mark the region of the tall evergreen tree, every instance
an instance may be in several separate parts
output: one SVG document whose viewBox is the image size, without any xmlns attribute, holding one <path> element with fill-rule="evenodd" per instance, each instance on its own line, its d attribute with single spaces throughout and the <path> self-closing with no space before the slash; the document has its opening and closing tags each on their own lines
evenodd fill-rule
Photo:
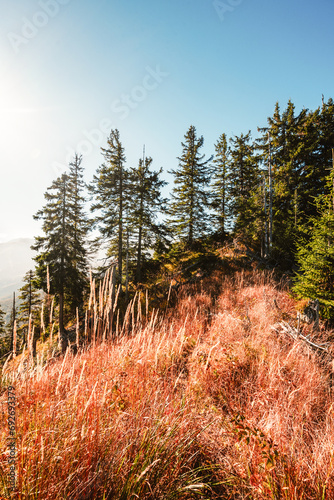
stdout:
<svg viewBox="0 0 334 500">
<path fill-rule="evenodd" d="M 258 164 L 258 159 L 255 153 L 255 148 L 251 141 L 251 134 L 249 131 L 246 135 L 242 134 L 230 140 L 230 147 L 231 153 L 229 180 L 230 185 L 231 207 L 234 220 L 234 232 L 242 235 L 244 242 L 260 243 L 262 230 L 261 217 L 262 210 L 261 179 Z"/>
<path fill-rule="evenodd" d="M 87 275 L 88 269 L 87 260 L 88 234 L 90 230 L 90 223 L 85 210 L 86 197 L 84 196 L 86 185 L 83 179 L 84 170 L 82 164 L 82 156 L 76 154 L 69 166 L 69 181 L 68 186 L 69 190 L 68 205 L 68 209 L 67 213 L 71 228 L 72 250 L 73 253 L 72 260 L 73 267 L 75 271 L 74 278 L 67 286 L 70 291 L 69 296 L 72 312 L 83 303 L 83 293 L 87 286 Z"/>
<path fill-rule="evenodd" d="M 334 319 L 334 209 L 333 193 L 329 195 L 320 196 L 317 201 L 319 211 L 319 215 L 310 219 L 308 225 L 304 227 L 304 237 L 299 241 L 297 255 L 297 262 L 299 266 L 299 273 L 295 280 L 295 284 L 293 288 L 299 298 L 318 299 L 322 316 L 328 319 Z M 329 177 L 329 185 L 333 187 L 333 172 Z"/>
<path fill-rule="evenodd" d="M 126 157 L 120 139 L 119 131 L 116 129 L 111 131 L 107 142 L 108 148 L 101 148 L 105 161 L 98 169 L 89 188 L 94 200 L 91 209 L 95 214 L 95 223 L 99 228 L 102 235 L 108 243 L 108 256 L 117 255 L 117 269 L 120 282 L 122 282 L 123 271 L 124 249 L 123 241 L 125 234 L 127 222 L 129 199 L 129 174 L 125 167 Z"/>
<path fill-rule="evenodd" d="M 84 229 L 85 225 L 85 217 L 81 226 L 80 222 L 79 213 L 83 214 L 81 210 L 74 212 L 75 200 L 73 185 L 74 181 L 72 169 L 69 174 L 65 173 L 52 183 L 45 194 L 46 203 L 45 207 L 37 212 L 34 218 L 43 221 L 42 228 L 45 236 L 35 237 L 35 244 L 32 248 L 40 253 L 35 257 L 36 264 L 37 285 L 45 291 L 57 296 L 59 303 L 59 328 L 63 349 L 65 348 L 66 340 L 64 326 L 64 303 L 68 304 L 73 307 L 82 298 L 86 280 L 86 251 L 84 239 L 87 233 Z M 47 267 L 49 269 L 50 283 L 47 279 Z"/>
<path fill-rule="evenodd" d="M 329 98 L 327 103 L 324 101 L 320 110 L 319 111 L 316 124 L 318 128 L 319 134 L 319 144 L 318 148 L 319 156 L 321 157 L 323 165 L 327 168 L 331 167 L 332 160 L 331 155 L 331 151 L 334 146 L 334 102 L 332 98 Z"/>
<path fill-rule="evenodd" d="M 179 163 L 179 169 L 170 171 L 174 176 L 174 185 L 172 193 L 172 200 L 170 206 L 170 221 L 175 235 L 185 241 L 191 246 L 195 238 L 202 236 L 208 231 L 208 210 L 210 202 L 207 188 L 209 184 L 211 176 L 211 169 L 209 165 L 213 157 L 204 161 L 205 155 L 200 155 L 200 150 L 203 146 L 204 142 L 203 136 L 197 138 L 196 133 L 196 128 L 191 125 L 185 136 L 185 142 L 181 142 L 183 150 L 181 157 L 178 157 Z"/>
<path fill-rule="evenodd" d="M 72 263 L 73 251 L 67 214 L 69 198 L 69 181 L 67 173 L 63 175 L 53 182 L 51 186 L 45 194 L 45 198 L 47 202 L 44 208 L 38 211 L 34 218 L 43 220 L 42 228 L 46 236 L 40 236 L 35 238 L 35 244 L 32 248 L 40 253 L 35 258 L 37 264 L 36 269 L 36 273 L 39 285 L 43 289 L 57 295 L 59 303 L 59 332 L 61 339 L 63 351 L 64 350 L 66 341 L 64 327 L 64 298 L 66 286 L 72 273 Z M 49 274 L 50 280 L 48 284 L 47 280 L 47 268 L 49 268 Z"/>
<path fill-rule="evenodd" d="M 310 218 L 317 215 L 315 200 L 318 196 L 326 193 L 326 179 L 331 161 L 331 149 L 334 138 L 334 109 L 333 103 L 331 99 L 314 112 L 304 109 L 296 116 L 294 104 L 290 100 L 282 113 L 277 102 L 273 116 L 268 118 L 268 127 L 260 129 L 264 135 L 258 141 L 258 146 L 262 153 L 263 164 L 268 164 L 268 131 L 271 139 L 273 175 L 273 201 L 274 241 L 276 249 L 287 254 L 292 258 L 296 248 L 295 243 L 298 239 L 301 226 Z"/>
<path fill-rule="evenodd" d="M 158 171 L 151 171 L 152 158 L 147 157 L 139 160 L 138 168 L 131 170 L 132 186 L 132 199 L 130 209 L 131 215 L 129 221 L 132 233 L 136 235 L 136 281 L 140 283 L 141 279 L 142 263 L 147 251 L 152 249 L 157 238 L 161 238 L 163 231 L 162 225 L 157 223 L 157 214 L 163 210 L 167 200 L 163 199 L 161 192 L 161 188 L 167 183 L 160 179 L 162 168 Z"/>
<path fill-rule="evenodd" d="M 215 146 L 216 155 L 213 161 L 214 166 L 212 180 L 213 181 L 211 190 L 212 196 L 212 207 L 214 211 L 214 215 L 215 225 L 218 229 L 217 233 L 224 237 L 226 231 L 228 226 L 228 210 L 229 188 L 229 149 L 227 141 L 226 134 L 222 134 Z"/>
</svg>

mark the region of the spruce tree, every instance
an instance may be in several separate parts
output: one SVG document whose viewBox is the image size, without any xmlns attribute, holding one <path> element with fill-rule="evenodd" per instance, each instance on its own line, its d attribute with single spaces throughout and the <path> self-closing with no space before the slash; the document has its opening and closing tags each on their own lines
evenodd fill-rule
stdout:
<svg viewBox="0 0 334 500">
<path fill-rule="evenodd" d="M 212 193 L 212 207 L 214 211 L 214 224 L 217 229 L 217 233 L 222 237 L 224 237 L 228 226 L 228 211 L 229 189 L 229 149 L 227 141 L 226 134 L 222 134 L 215 146 L 216 155 L 213 161 L 213 169 L 211 193 Z"/>
<path fill-rule="evenodd" d="M 322 106 L 319 110 L 316 125 L 318 128 L 319 134 L 319 138 L 318 153 L 322 160 L 323 164 L 327 169 L 332 165 L 331 151 L 334 146 L 334 102 L 332 98 L 328 98 L 327 104 L 324 100 Z"/>
<path fill-rule="evenodd" d="M 200 151 L 203 146 L 204 142 L 203 136 L 197 138 L 196 133 L 196 128 L 191 125 L 185 136 L 185 141 L 181 143 L 183 150 L 181 157 L 178 157 L 179 163 L 179 169 L 169 171 L 174 175 L 174 184 L 169 212 L 170 216 L 170 222 L 175 236 L 180 238 L 190 246 L 193 244 L 195 238 L 205 235 L 208 231 L 208 223 L 209 221 L 208 210 L 210 202 L 210 197 L 207 188 L 210 182 L 211 176 L 211 169 L 209 165 L 213 157 L 204 160 L 205 155 L 201 155 Z"/>
<path fill-rule="evenodd" d="M 234 222 L 234 232 L 240 236 L 245 243 L 254 243 L 259 245 L 262 232 L 262 225 L 261 221 L 262 217 L 261 177 L 259 172 L 258 159 L 255 153 L 255 149 L 254 145 L 251 141 L 251 134 L 249 131 L 246 135 L 242 134 L 230 139 L 230 149 L 231 153 L 229 178 L 230 190 L 230 204 Z"/>
<path fill-rule="evenodd" d="M 101 148 L 105 161 L 98 169 L 89 188 L 93 198 L 91 209 L 96 214 L 94 220 L 95 225 L 98 226 L 103 237 L 108 242 L 108 258 L 117 255 L 117 269 L 120 283 L 122 283 L 123 271 L 123 262 L 125 255 L 123 241 L 126 232 L 129 198 L 129 174 L 125 167 L 126 157 L 120 139 L 119 130 L 111 130 L 107 143 L 107 148 Z"/>
<path fill-rule="evenodd" d="M 303 108 L 300 113 L 296 115 L 294 105 L 290 100 L 282 113 L 277 102 L 273 116 L 268 118 L 268 127 L 259 129 L 263 134 L 259 140 L 257 146 L 262 152 L 262 163 L 268 166 L 269 158 L 268 132 L 270 137 L 273 177 L 273 215 L 274 245 L 281 254 L 287 254 L 292 260 L 296 249 L 295 243 L 299 237 L 301 228 L 309 218 L 317 216 L 317 209 L 314 201 L 318 196 L 326 193 L 326 178 L 331 160 L 330 148 L 333 138 L 334 120 L 334 109 L 331 99 L 327 104 L 323 103 L 322 109 L 319 108 L 313 112 Z"/>
<path fill-rule="evenodd" d="M 83 302 L 83 294 L 87 287 L 87 281 L 88 265 L 87 261 L 88 249 L 88 234 L 90 230 L 90 222 L 85 210 L 86 197 L 84 196 L 86 185 L 83 179 L 84 170 L 82 166 L 82 156 L 76 154 L 69 166 L 69 182 L 68 186 L 69 190 L 68 207 L 67 213 L 71 229 L 72 251 L 72 258 L 73 278 L 69 284 L 68 282 L 69 300 L 73 313 Z"/>
<path fill-rule="evenodd" d="M 299 266 L 299 271 L 293 289 L 298 297 L 306 299 L 319 300 L 320 307 L 320 311 L 323 317 L 329 319 L 334 319 L 334 226 L 333 195 L 320 196 L 317 202 L 319 212 L 319 216 L 311 219 L 306 227 L 304 227 L 304 237 L 300 239 L 298 246 L 297 257 L 297 262 Z M 333 184 L 333 173 L 330 177 L 330 183 Z"/>
<path fill-rule="evenodd" d="M 162 225 L 157 223 L 157 214 L 162 211 L 166 203 L 161 194 L 161 188 L 167 183 L 160 179 L 162 168 L 158 171 L 151 171 L 152 158 L 147 157 L 139 160 L 137 169 L 131 169 L 132 189 L 132 194 L 130 208 L 129 225 L 131 229 L 131 233 L 136 236 L 136 281 L 141 282 L 142 266 L 143 261 L 147 256 L 147 251 L 152 250 L 157 240 L 163 236 L 164 232 Z"/>
<path fill-rule="evenodd" d="M 328 174 L 325 169 L 325 165 L 319 150 L 319 141 L 320 137 L 319 132 L 319 108 L 314 112 L 310 112 L 303 110 L 299 116 L 298 125 L 295 132 L 298 137 L 298 145 L 291 155 L 294 159 L 295 171 L 295 183 L 296 197 L 295 218 L 296 222 L 301 223 L 305 222 L 309 217 L 316 216 L 317 212 L 314 200 L 318 195 L 324 194 L 325 180 Z"/>
<path fill-rule="evenodd" d="M 0 305 L 0 337 L 2 337 L 4 335 L 5 331 L 5 313 L 1 307 Z"/>
<path fill-rule="evenodd" d="M 66 346 L 66 342 L 64 326 L 64 304 L 69 305 L 72 310 L 82 298 L 86 281 L 87 263 L 87 253 L 84 239 L 87 234 L 87 229 L 82 207 L 75 212 L 76 202 L 75 191 L 73 187 L 75 181 L 72 169 L 68 174 L 64 173 L 61 177 L 55 180 L 45 194 L 46 204 L 42 209 L 38 211 L 34 218 L 43 221 L 42 228 L 44 236 L 35 237 L 35 244 L 32 248 L 40 253 L 35 257 L 37 282 L 38 286 L 46 292 L 57 296 L 59 305 L 59 329 L 63 350 Z M 47 277 L 47 269 L 49 269 L 49 283 Z M 82 217 L 82 225 L 80 221 L 80 213 Z M 77 156 L 73 163 L 77 163 Z"/>
<path fill-rule="evenodd" d="M 5 313 L 1 307 L 0 308 L 0 362 L 3 361 L 5 355 L 10 353 L 10 342 L 11 336 L 10 332 L 8 335 L 5 319 Z"/>
<path fill-rule="evenodd" d="M 33 270 L 29 270 L 23 278 L 24 285 L 19 289 L 20 293 L 18 298 L 19 304 L 17 323 L 18 327 L 17 330 L 22 340 L 22 344 L 26 344 L 30 315 L 35 326 L 40 323 L 40 312 L 42 300 L 41 291 L 36 286 L 36 276 Z"/>
</svg>

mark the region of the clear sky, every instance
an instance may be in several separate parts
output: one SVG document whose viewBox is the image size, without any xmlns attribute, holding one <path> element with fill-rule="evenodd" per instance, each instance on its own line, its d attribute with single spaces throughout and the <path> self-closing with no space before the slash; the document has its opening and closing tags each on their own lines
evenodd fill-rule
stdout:
<svg viewBox="0 0 334 500">
<path fill-rule="evenodd" d="M 291 97 L 298 111 L 303 107 L 315 110 L 321 103 L 321 95 L 334 98 L 333 30 L 334 0 L 60 0 L 0 0 L 1 11 L 0 26 L 0 142 L 1 187 L 0 208 L 0 242 L 19 237 L 32 237 L 40 233 L 39 224 L 31 216 L 44 205 L 44 191 L 63 170 L 75 151 L 83 154 L 83 164 L 88 182 L 103 159 L 99 148 L 105 145 L 111 128 L 118 128 L 129 165 L 136 165 L 144 143 L 156 169 L 163 167 L 166 179 L 171 180 L 166 171 L 177 167 L 177 158 L 181 153 L 181 142 L 190 125 L 195 125 L 198 135 L 204 135 L 204 151 L 208 156 L 214 152 L 214 144 L 223 131 L 229 136 L 250 130 L 256 135 L 257 126 L 264 126 L 277 101 L 284 107 Z"/>
</svg>

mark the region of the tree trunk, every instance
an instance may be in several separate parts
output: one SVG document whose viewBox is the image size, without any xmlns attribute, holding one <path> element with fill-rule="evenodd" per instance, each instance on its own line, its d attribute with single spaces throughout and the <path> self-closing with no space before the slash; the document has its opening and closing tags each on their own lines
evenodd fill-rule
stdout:
<svg viewBox="0 0 334 500">
<path fill-rule="evenodd" d="M 269 151 L 269 253 L 271 249 L 273 242 L 273 212 L 272 208 L 273 202 L 273 197 L 272 176 L 272 168 L 271 153 L 271 149 L 270 134 L 268 131 Z"/>
<path fill-rule="evenodd" d="M 191 188 L 190 209 L 190 215 L 189 234 L 189 244 L 191 247 L 193 243 L 194 233 L 193 235 L 194 215 L 194 162 L 192 162 L 192 166 L 191 177 L 192 175 L 191 182 Z"/>
<path fill-rule="evenodd" d="M 11 340 L 10 351 L 13 352 L 14 346 L 14 334 L 16 318 L 16 313 L 15 296 L 15 292 L 13 292 L 13 301 L 12 316 L 11 335 Z"/>
<path fill-rule="evenodd" d="M 122 284 L 122 254 L 123 250 L 122 247 L 123 225 L 123 219 L 122 221 L 123 213 L 123 184 L 122 171 L 122 167 L 120 164 L 120 190 L 119 194 L 120 198 L 119 203 L 119 225 L 118 246 L 118 272 L 119 276 L 120 284 Z"/>
<path fill-rule="evenodd" d="M 59 331 L 60 341 L 62 353 L 65 353 L 68 343 L 64 326 L 64 298 L 63 293 L 59 293 Z"/>
<path fill-rule="evenodd" d="M 128 300 L 128 294 L 129 276 L 129 231 L 127 227 L 127 231 L 126 248 L 126 300 Z"/>
<path fill-rule="evenodd" d="M 139 229 L 138 238 L 138 242 L 137 261 L 137 283 L 140 283 L 141 279 L 141 265 L 142 247 L 142 226 L 140 225 Z"/>
<path fill-rule="evenodd" d="M 263 174 L 263 183 L 264 203 L 264 258 L 268 258 L 268 229 L 267 210 L 267 205 L 266 188 L 266 184 L 265 177 Z"/>
</svg>

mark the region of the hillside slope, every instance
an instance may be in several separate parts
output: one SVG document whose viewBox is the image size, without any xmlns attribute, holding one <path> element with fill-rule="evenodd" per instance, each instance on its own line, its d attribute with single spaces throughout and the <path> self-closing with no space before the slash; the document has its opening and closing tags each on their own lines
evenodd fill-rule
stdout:
<svg viewBox="0 0 334 500">
<path fill-rule="evenodd" d="M 295 304 L 283 285 L 275 283 L 268 274 L 238 273 L 230 278 L 217 273 L 193 286 L 183 287 L 178 294 L 175 308 L 161 312 L 154 311 L 146 317 L 139 304 L 133 306 L 122 336 L 95 345 L 75 356 L 68 350 L 64 358 L 52 359 L 44 367 L 41 353 L 34 367 L 18 359 L 16 371 L 6 369 L 1 388 L 1 401 L 5 405 L 7 384 L 15 385 L 17 396 L 17 490 L 15 498 L 65 499 L 191 499 L 334 499 L 334 399 L 331 390 L 330 355 L 322 358 L 305 344 L 275 330 L 274 325 L 281 321 L 295 322 Z M 2 418 L 0 426 L 1 454 L 0 464 L 1 494 L 10 499 L 6 485 L 8 472 L 6 442 L 8 434 L 6 420 Z M 316 342 L 328 340 L 331 334 L 321 329 Z M 304 334 L 311 333 L 310 327 L 305 327 Z M 219 296 L 210 292 L 220 288 Z"/>
</svg>

